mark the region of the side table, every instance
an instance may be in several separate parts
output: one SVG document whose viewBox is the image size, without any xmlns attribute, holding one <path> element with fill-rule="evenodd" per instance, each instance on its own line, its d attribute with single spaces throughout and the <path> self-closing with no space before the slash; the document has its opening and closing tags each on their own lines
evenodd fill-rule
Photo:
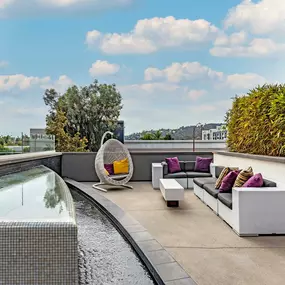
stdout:
<svg viewBox="0 0 285 285">
<path fill-rule="evenodd" d="M 163 177 L 163 167 L 161 163 L 152 163 L 152 185 L 154 189 L 160 189 L 160 179 L 164 178 Z"/>
</svg>

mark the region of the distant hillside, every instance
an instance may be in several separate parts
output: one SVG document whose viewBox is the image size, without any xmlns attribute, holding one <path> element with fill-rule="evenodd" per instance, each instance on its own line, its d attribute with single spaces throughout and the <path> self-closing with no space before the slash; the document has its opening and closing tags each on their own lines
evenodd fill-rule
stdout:
<svg viewBox="0 0 285 285">
<path fill-rule="evenodd" d="M 146 133 L 151 133 L 153 134 L 159 131 L 162 133 L 162 137 L 163 137 L 167 134 L 171 134 L 172 138 L 175 140 L 191 140 L 193 137 L 193 132 L 194 126 L 183 126 L 177 129 L 166 129 L 152 130 L 135 133 L 129 135 L 124 138 L 127 140 L 140 140 L 141 137 Z M 203 126 L 204 131 L 205 130 L 214 129 L 219 126 L 224 125 L 221 123 L 210 123 Z M 201 128 L 197 128 L 196 131 L 196 138 L 198 139 L 202 139 L 201 136 Z"/>
</svg>

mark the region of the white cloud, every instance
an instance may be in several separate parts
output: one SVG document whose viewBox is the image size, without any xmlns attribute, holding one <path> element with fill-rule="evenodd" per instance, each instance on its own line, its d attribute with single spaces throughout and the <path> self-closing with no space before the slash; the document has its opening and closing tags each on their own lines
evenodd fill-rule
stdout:
<svg viewBox="0 0 285 285">
<path fill-rule="evenodd" d="M 17 88 L 21 90 L 24 90 L 32 87 L 33 86 L 41 85 L 46 84 L 50 81 L 50 77 L 44 77 L 42 78 L 30 76 L 26 76 L 22 74 L 16 74 L 14 75 L 0 75 L 0 92 L 3 91 L 9 91 L 13 89 L 13 88 Z"/>
<path fill-rule="evenodd" d="M 254 34 L 266 34 L 275 33 L 279 31 L 285 31 L 285 0 L 262 0 L 254 2 L 250 0 L 243 0 L 240 4 L 230 10 L 225 20 L 225 27 L 227 28 L 232 26 L 239 29 L 244 29 L 248 30 Z"/>
<path fill-rule="evenodd" d="M 120 69 L 120 67 L 119 65 L 110 63 L 106 61 L 97 60 L 96 62 L 92 64 L 92 66 L 89 70 L 89 72 L 92 77 L 108 75 L 112 75 L 117 73 Z"/>
<path fill-rule="evenodd" d="M 8 66 L 10 64 L 6 61 L 0 61 L 0 68 L 3 68 Z"/>
<path fill-rule="evenodd" d="M 100 32 L 96 30 L 88 32 L 86 36 L 86 42 L 90 48 L 98 48 L 105 53 L 112 54 L 119 54 L 132 53 L 145 54 L 154 52 L 160 49 L 179 47 L 190 49 L 195 48 L 200 45 L 211 41 L 217 36 L 219 29 L 209 22 L 203 19 L 196 20 L 192 21 L 188 19 L 176 19 L 172 16 L 161 18 L 155 17 L 155 18 L 139 20 L 132 31 L 120 34 L 116 33 L 101 34 Z"/>
<path fill-rule="evenodd" d="M 33 87 L 37 87 L 42 89 L 53 88 L 62 93 L 63 92 L 69 87 L 73 85 L 74 83 L 69 77 L 65 75 L 61 75 L 57 80 L 52 81 L 50 77 L 48 76 L 39 78 L 41 77 L 28 76 L 21 74 L 16 74 L 14 75 L 0 75 L 0 92 L 9 91 L 16 89 L 23 90 L 27 90 Z"/>
<path fill-rule="evenodd" d="M 66 13 L 73 12 L 71 13 L 86 12 L 95 12 L 116 7 L 123 7 L 130 4 L 136 0 L 114 0 L 110 1 L 102 0 L 0 0 L 0 17 L 8 17 L 12 16 L 25 15 L 38 15 L 38 13 L 45 13 L 49 12 L 53 13 L 58 12 L 62 13 Z"/>
<path fill-rule="evenodd" d="M 196 100 L 205 95 L 208 93 L 206 90 L 190 90 L 187 95 L 188 95 L 188 97 L 192 100 Z"/>
<path fill-rule="evenodd" d="M 205 79 L 212 80 L 216 80 L 218 81 L 223 79 L 223 73 L 211 69 L 211 68 L 202 65 L 198 62 L 188 62 L 180 63 L 176 62 L 169 66 L 164 69 L 152 68 L 153 67 L 145 69 L 145 80 L 149 81 L 154 80 L 161 79 L 165 79 L 170 82 L 178 82 L 192 80 Z"/>
<path fill-rule="evenodd" d="M 243 74 L 236 74 L 228 75 L 225 82 L 225 85 L 232 89 L 237 89 L 235 90 L 242 89 L 250 89 L 258 85 L 261 85 L 267 82 L 266 78 L 257 74 L 251 73 L 247 73 Z"/>
<path fill-rule="evenodd" d="M 282 56 L 285 51 L 285 44 L 281 43 L 277 43 L 270 39 L 260 38 L 255 38 L 246 45 L 241 45 L 219 46 L 215 46 L 209 51 L 213 56 L 222 57 L 257 57 L 278 56 Z"/>
<path fill-rule="evenodd" d="M 56 90 L 56 91 L 60 93 L 64 93 L 67 89 L 75 84 L 72 79 L 71 79 L 66 75 L 61 75 L 57 80 L 51 81 L 51 80 L 46 84 L 42 84 L 40 87 L 43 89 L 48 89 L 52 88 Z"/>
<path fill-rule="evenodd" d="M 243 31 L 239 31 L 241 32 L 234 33 L 230 35 L 229 36 L 224 33 L 222 33 L 218 36 L 214 42 L 214 45 L 217 46 L 228 46 L 226 45 L 235 46 L 241 44 L 243 44 L 246 40 L 247 38 L 247 34 Z"/>
</svg>

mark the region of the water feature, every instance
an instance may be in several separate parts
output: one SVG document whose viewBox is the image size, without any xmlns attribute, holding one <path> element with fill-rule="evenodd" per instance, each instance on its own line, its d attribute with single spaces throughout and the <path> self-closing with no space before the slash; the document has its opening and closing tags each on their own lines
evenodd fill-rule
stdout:
<svg viewBox="0 0 285 285">
<path fill-rule="evenodd" d="M 108 219 L 87 199 L 73 190 L 71 190 L 75 205 L 78 228 L 79 254 L 79 284 L 86 285 L 90 284 L 103 285 L 115 284 L 118 285 L 145 285 L 156 284 L 152 280 L 148 272 L 128 243 L 123 238 Z"/>
</svg>

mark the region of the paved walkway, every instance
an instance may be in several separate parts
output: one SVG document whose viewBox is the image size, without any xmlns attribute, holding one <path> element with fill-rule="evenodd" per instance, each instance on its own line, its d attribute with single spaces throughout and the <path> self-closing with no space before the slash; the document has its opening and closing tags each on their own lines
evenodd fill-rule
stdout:
<svg viewBox="0 0 285 285">
<path fill-rule="evenodd" d="M 285 236 L 249 237 L 239 238 L 229 226 L 218 217 L 194 195 L 192 190 L 185 190 L 185 200 L 181 203 L 179 208 L 167 208 L 159 190 L 153 190 L 150 183 L 132 183 L 134 190 L 112 190 L 102 194 L 130 214 L 142 224 L 188 273 L 199 285 L 276 285 L 285 284 Z"/>
</svg>

